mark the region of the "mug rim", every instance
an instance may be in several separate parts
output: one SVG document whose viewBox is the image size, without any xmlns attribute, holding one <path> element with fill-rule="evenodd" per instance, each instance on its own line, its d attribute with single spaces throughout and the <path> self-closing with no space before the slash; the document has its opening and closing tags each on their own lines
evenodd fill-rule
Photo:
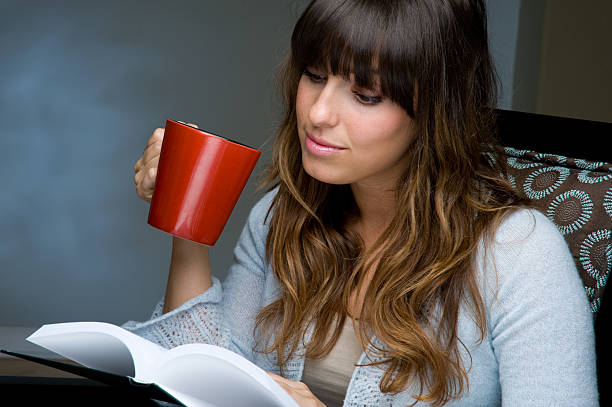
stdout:
<svg viewBox="0 0 612 407">
<path fill-rule="evenodd" d="M 182 123 L 172 119 L 167 119 L 167 121 L 172 122 L 176 124 L 188 127 L 192 129 L 197 130 L 208 135 L 214 136 L 230 142 L 236 144 L 240 145 L 259 152 L 259 150 L 253 147 L 248 145 L 229 138 L 224 136 L 219 135 L 204 129 L 194 127 L 185 123 Z"/>
</svg>

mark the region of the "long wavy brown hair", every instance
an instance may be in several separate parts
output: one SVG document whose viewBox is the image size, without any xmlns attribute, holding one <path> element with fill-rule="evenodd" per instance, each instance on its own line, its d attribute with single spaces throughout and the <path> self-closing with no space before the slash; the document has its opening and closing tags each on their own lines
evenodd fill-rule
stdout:
<svg viewBox="0 0 612 407">
<path fill-rule="evenodd" d="M 280 297 L 259 312 L 256 327 L 261 352 L 276 352 L 282 370 L 304 342 L 306 357 L 318 359 L 330 351 L 337 341 L 348 313 L 350 296 L 360 287 L 368 270 L 376 267 L 367 289 L 358 327 L 358 336 L 373 362 L 385 370 L 379 389 L 395 394 L 414 382 L 419 390 L 415 397 L 439 406 L 458 396 L 468 387 L 466 368 L 461 357 L 457 326 L 461 305 L 467 305 L 479 327 L 482 341 L 486 331 L 486 315 L 473 262 L 480 241 L 489 241 L 504 213 L 525 203 L 504 179 L 505 172 L 494 132 L 497 81 L 488 48 L 486 14 L 484 0 L 315 0 L 306 8 L 295 27 L 291 41 L 291 49 L 280 75 L 285 107 L 284 117 L 275 140 L 271 163 L 264 173 L 263 183 L 268 190 L 278 188 L 270 210 L 266 253 L 280 288 Z M 396 186 L 397 208 L 392 221 L 377 241 L 367 252 L 361 237 L 347 226 L 360 215 L 349 185 L 329 185 L 312 178 L 303 170 L 296 121 L 296 98 L 298 83 L 305 67 L 315 67 L 348 78 L 352 76 L 359 87 L 370 88 L 378 78 L 383 95 L 404 108 L 415 124 L 415 137 L 408 153 L 410 164 Z"/>
</svg>

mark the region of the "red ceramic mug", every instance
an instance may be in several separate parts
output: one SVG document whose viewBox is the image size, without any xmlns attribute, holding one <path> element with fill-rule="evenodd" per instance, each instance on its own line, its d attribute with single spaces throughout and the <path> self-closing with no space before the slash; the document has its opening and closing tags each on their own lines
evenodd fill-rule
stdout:
<svg viewBox="0 0 612 407">
<path fill-rule="evenodd" d="M 261 153 L 260 151 L 245 145 L 191 126 L 167 119 L 159 161 L 156 183 L 149 211 L 148 224 L 176 236 L 211 246 L 215 244 L 223 229 Z"/>
</svg>

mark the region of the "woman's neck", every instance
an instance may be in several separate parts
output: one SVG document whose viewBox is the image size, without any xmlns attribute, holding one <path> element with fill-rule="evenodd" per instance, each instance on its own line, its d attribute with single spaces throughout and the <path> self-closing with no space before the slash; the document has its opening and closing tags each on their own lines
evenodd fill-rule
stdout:
<svg viewBox="0 0 612 407">
<path fill-rule="evenodd" d="M 382 187 L 379 185 L 369 185 L 362 183 L 357 184 L 352 184 L 351 187 L 355 201 L 359 210 L 359 217 L 356 221 L 354 226 L 357 233 L 359 233 L 367 247 L 374 243 L 387 227 L 393 218 L 397 202 L 395 192 L 390 188 Z"/>
<path fill-rule="evenodd" d="M 357 184 L 350 184 L 355 201 L 359 210 L 359 217 L 354 220 L 350 226 L 362 239 L 364 246 L 364 252 L 369 252 L 372 247 L 388 226 L 392 220 L 396 206 L 396 199 L 395 192 L 390 188 L 384 188 L 379 185 L 361 183 Z M 377 260 L 365 273 L 362 277 L 361 283 L 352 294 L 348 306 L 348 315 L 355 319 L 363 319 L 367 320 L 367 316 L 361 314 L 365 295 L 368 287 L 376 269 Z M 369 253 L 368 256 L 375 256 L 377 253 Z"/>
</svg>

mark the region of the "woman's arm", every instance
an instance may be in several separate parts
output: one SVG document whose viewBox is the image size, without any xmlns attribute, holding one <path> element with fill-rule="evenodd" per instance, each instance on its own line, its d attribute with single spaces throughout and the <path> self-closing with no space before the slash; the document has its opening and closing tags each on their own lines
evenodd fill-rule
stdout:
<svg viewBox="0 0 612 407">
<path fill-rule="evenodd" d="M 123 327 L 158 344 L 168 348 L 187 343 L 201 342 L 214 344 L 228 348 L 246 357 L 251 358 L 254 317 L 262 305 L 266 267 L 265 244 L 267 229 L 264 220 L 275 192 L 270 192 L 253 207 L 234 251 L 234 262 L 223 284 L 211 274 L 208 247 L 178 238 L 173 238 L 172 255 L 165 297 L 158 304 L 149 320 L 144 322 L 128 321 Z M 150 202 L 153 194 L 164 129 L 159 127 L 153 133 L 147 144 L 142 157 L 136 162 L 134 180 L 138 195 L 144 200 Z"/>
<path fill-rule="evenodd" d="M 265 244 L 267 228 L 263 221 L 275 194 L 275 190 L 263 197 L 252 209 L 234 251 L 234 261 L 223 284 L 214 276 L 210 276 L 212 286 L 201 293 L 203 287 L 193 290 L 188 287 L 184 290 L 176 290 L 180 294 L 174 298 L 175 304 L 167 306 L 173 309 L 165 313 L 161 311 L 167 307 L 163 298 L 148 321 L 142 322 L 128 321 L 123 327 L 143 337 L 168 348 L 187 343 L 205 342 L 225 347 L 253 361 L 253 331 L 255 316 L 261 307 L 266 291 L 265 282 L 268 265 L 265 260 Z M 179 287 L 183 284 L 189 284 L 190 279 L 180 279 L 179 273 L 170 275 L 169 283 Z M 187 292 L 187 297 L 197 291 L 201 292 L 182 304 L 180 296 Z M 202 273 L 198 266 L 192 269 L 186 268 L 186 273 Z M 267 370 L 273 370 L 275 366 L 264 364 L 259 366 Z M 179 247 L 173 247 L 173 251 L 184 249 L 179 244 L 188 242 L 177 242 Z M 201 253 L 200 261 L 206 261 L 206 256 Z"/>
<path fill-rule="evenodd" d="M 172 244 L 172 254 L 166 293 L 164 302 L 163 313 L 169 312 L 189 300 L 204 292 L 212 286 L 208 248 L 207 246 L 174 237 Z M 157 128 L 153 132 L 147 143 L 142 156 L 138 159 L 134 166 L 134 182 L 136 186 L 136 191 L 140 198 L 151 203 L 155 185 L 161 149 L 165 132 L 165 128 Z M 189 124 L 197 128 L 196 124 Z"/>
<path fill-rule="evenodd" d="M 184 303 L 209 289 L 212 285 L 212 281 L 210 271 L 210 263 L 208 246 L 173 236 L 172 247 L 172 251 L 169 274 L 164 301 L 163 313 L 166 313 L 177 308 Z"/>
<path fill-rule="evenodd" d="M 501 227 L 493 247 L 497 277 L 495 295 L 487 299 L 490 305 L 489 322 L 493 348 L 498 364 L 503 406 L 510 406 L 594 406 L 598 405 L 593 322 L 585 291 L 566 243 L 564 239 L 552 222 L 539 212 L 522 210 L 510 216 Z"/>
</svg>

